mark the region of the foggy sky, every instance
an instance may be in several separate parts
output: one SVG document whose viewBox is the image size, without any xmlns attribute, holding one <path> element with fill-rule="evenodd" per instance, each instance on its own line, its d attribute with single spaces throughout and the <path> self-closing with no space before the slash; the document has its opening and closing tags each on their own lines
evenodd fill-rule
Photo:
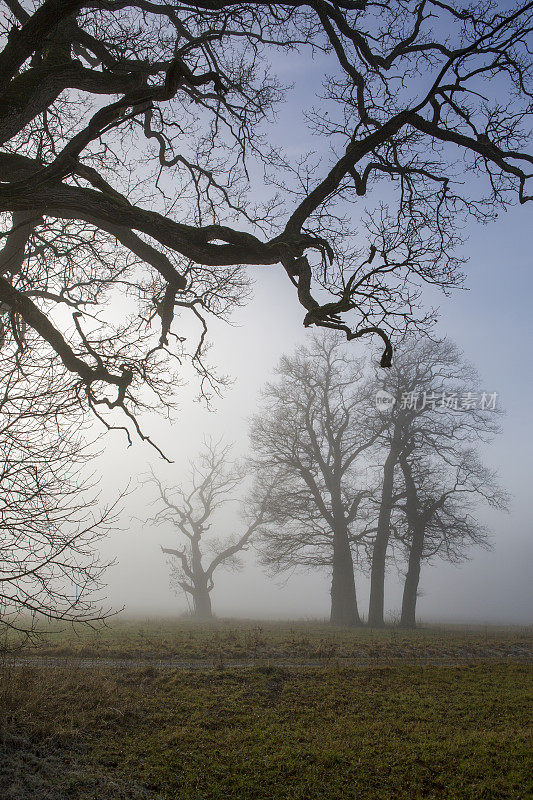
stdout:
<svg viewBox="0 0 533 800">
<path fill-rule="evenodd" d="M 458 568 L 441 562 L 422 568 L 419 617 L 430 620 L 462 620 L 531 623 L 531 578 L 532 549 L 530 497 L 533 388 L 530 367 L 529 300 L 533 286 L 525 212 L 517 208 L 494 225 L 474 229 L 469 241 L 468 292 L 461 292 L 441 301 L 440 331 L 455 340 L 479 370 L 484 388 L 497 392 L 506 411 L 502 434 L 484 451 L 487 463 L 498 469 L 503 485 L 514 494 L 510 515 L 484 509 L 480 517 L 494 530 L 494 549 L 488 553 L 474 548 L 471 560 Z M 145 425 L 176 463 L 167 466 L 148 446 L 136 441 L 130 449 L 120 434 L 106 436 L 103 461 L 105 497 L 132 481 L 135 491 L 128 497 L 122 523 L 124 530 L 113 534 L 103 548 L 104 555 L 118 558 L 118 564 L 110 570 L 108 596 L 112 603 L 133 614 L 182 613 L 187 607 L 184 597 L 175 595 L 169 587 L 169 572 L 159 545 L 172 545 L 173 531 L 145 526 L 138 520 L 148 517 L 153 491 L 137 483 L 150 464 L 170 484 L 178 482 L 186 473 L 188 459 L 195 456 L 204 436 L 222 436 L 236 443 L 236 454 L 247 451 L 247 419 L 256 408 L 260 389 L 280 357 L 312 334 L 301 327 L 302 313 L 285 275 L 277 268 L 258 268 L 253 301 L 235 316 L 233 328 L 219 323 L 212 328 L 215 344 L 211 357 L 236 380 L 211 413 L 195 400 L 197 387 L 177 389 L 181 408 L 172 427 L 155 416 L 145 419 Z M 256 563 L 253 552 L 248 555 L 246 568 L 240 573 L 219 573 L 213 593 L 214 611 L 220 616 L 279 617 L 327 617 L 330 584 L 327 573 L 296 574 L 270 580 Z M 393 613 L 400 609 L 401 587 L 395 565 L 390 565 L 386 608 Z M 368 580 L 358 575 L 359 603 L 364 614 L 368 593 Z M 239 521 L 236 507 L 224 515 L 228 534 Z M 355 342 L 349 346 L 365 353 L 365 346 Z M 428 304 L 435 300 L 427 293 Z"/>
<path fill-rule="evenodd" d="M 458 568 L 441 562 L 422 568 L 418 614 L 421 619 L 532 623 L 531 568 L 533 549 L 531 502 L 533 386 L 531 366 L 531 299 L 533 295 L 532 242 L 529 209 L 517 207 L 488 226 L 472 225 L 463 252 L 470 259 L 466 269 L 468 291 L 455 292 L 450 299 L 426 288 L 423 295 L 427 306 L 440 305 L 439 332 L 454 340 L 479 370 L 482 387 L 496 393 L 507 412 L 502 422 L 504 432 L 483 452 L 487 464 L 498 469 L 503 486 L 512 492 L 513 500 L 510 515 L 484 509 L 481 518 L 494 532 L 494 549 L 489 552 L 473 549 L 471 560 Z M 139 486 L 139 478 L 150 466 L 170 484 L 178 482 L 186 472 L 188 459 L 198 453 L 204 436 L 222 436 L 236 443 L 236 453 L 246 453 L 248 418 L 255 410 L 260 389 L 283 353 L 290 352 L 312 334 L 302 327 L 303 311 L 281 267 L 262 267 L 250 270 L 255 280 L 254 300 L 232 317 L 233 327 L 218 323 L 211 324 L 211 360 L 236 380 L 211 413 L 195 400 L 199 386 L 177 388 L 177 397 L 181 407 L 172 426 L 155 416 L 144 419 L 145 427 L 176 463 L 166 466 L 151 448 L 136 440 L 130 449 L 122 436 L 113 432 L 104 438 L 105 448 L 101 461 L 104 476 L 102 497 L 110 497 L 129 482 L 135 491 L 128 497 L 122 521 L 123 530 L 112 535 L 102 548 L 104 555 L 118 560 L 108 574 L 108 597 L 115 607 L 125 605 L 127 612 L 138 615 L 179 614 L 188 608 L 183 595 L 177 597 L 169 587 L 169 571 L 159 545 L 173 543 L 172 531 L 146 526 L 138 520 L 148 517 L 153 490 Z M 246 568 L 240 573 L 218 573 L 212 597 L 215 614 L 223 616 L 290 618 L 325 618 L 329 612 L 329 578 L 327 571 L 268 578 L 256 563 L 253 552 L 248 555 Z M 386 606 L 390 614 L 399 612 L 402 585 L 393 564 L 388 575 Z M 274 133 L 283 143 L 297 120 L 299 111 L 294 105 L 285 106 Z M 299 80 L 299 96 L 304 104 L 314 80 L 311 67 L 303 79 L 299 74 L 282 74 L 294 65 L 287 59 L 281 65 L 282 79 Z M 368 598 L 368 579 L 357 575 L 360 611 L 365 615 Z M 228 534 L 239 521 L 235 508 L 224 516 Z M 350 344 L 359 353 L 366 353 L 364 343 Z M 299 135 L 297 148 L 306 147 Z"/>
</svg>

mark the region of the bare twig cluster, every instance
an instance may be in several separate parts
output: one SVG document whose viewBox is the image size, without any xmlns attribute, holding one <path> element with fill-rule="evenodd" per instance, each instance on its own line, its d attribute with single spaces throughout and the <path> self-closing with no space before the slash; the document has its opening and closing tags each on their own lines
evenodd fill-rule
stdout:
<svg viewBox="0 0 533 800">
<path fill-rule="evenodd" d="M 87 474 L 88 463 L 94 456 L 94 448 L 84 443 L 80 420 L 70 413 L 67 420 L 57 410 L 64 405 L 61 401 L 61 387 L 55 375 L 28 364 L 28 375 L 23 377 L 26 365 L 23 359 L 18 370 L 2 371 L 2 393 L 0 397 L 0 632 L 10 632 L 9 642 L 31 637 L 43 619 L 96 624 L 111 613 L 102 606 L 103 573 L 108 565 L 98 555 L 98 541 L 114 527 L 117 515 L 117 504 L 102 507 L 97 504 L 98 494 L 91 476 Z"/>
<path fill-rule="evenodd" d="M 237 499 L 235 493 L 241 486 L 245 477 L 242 469 L 230 460 L 230 445 L 208 441 L 192 466 L 187 487 L 178 486 L 167 488 L 153 473 L 148 481 L 157 488 L 156 512 L 149 521 L 155 525 L 170 528 L 182 543 L 180 547 L 162 546 L 162 552 L 170 556 L 175 584 L 192 600 L 194 615 L 197 619 L 205 620 L 212 617 L 211 593 L 214 587 L 214 573 L 221 568 L 238 569 L 242 566 L 239 555 L 251 545 L 252 539 L 270 518 L 267 513 L 268 491 L 264 494 L 250 513 L 244 513 L 243 530 L 226 536 L 213 534 L 209 531 L 216 522 L 217 513 L 223 506 Z"/>
<path fill-rule="evenodd" d="M 248 295 L 248 265 L 282 265 L 305 311 L 304 323 L 342 330 L 348 339 L 377 334 L 383 341 L 382 365 L 390 365 L 395 333 L 429 321 L 419 307 L 420 284 L 427 282 L 448 290 L 460 284 L 460 218 L 489 219 L 514 200 L 529 201 L 533 157 L 526 152 L 531 70 L 528 47 L 533 11 L 529 2 L 504 7 L 490 0 L 460 5 L 451 0 L 359 0 L 251 3 L 228 0 L 170 4 L 151 0 L 46 0 L 32 4 L 6 0 L 0 21 L 0 207 L 4 245 L 0 253 L 0 294 L 3 340 L 12 339 L 22 350 L 30 328 L 46 346 L 43 352 L 71 375 L 73 395 L 109 425 L 109 412 L 120 408 L 142 436 L 136 415 L 149 405 L 168 408 L 186 356 L 198 370 L 206 395 L 221 385 L 204 358 L 208 315 L 225 316 Z M 306 152 L 284 155 L 282 145 L 266 143 L 275 105 L 286 94 L 271 66 L 287 52 L 304 60 L 319 51 L 326 65 L 319 107 L 308 111 L 308 120 L 326 147 L 318 163 Z M 275 190 L 261 206 L 252 196 L 259 183 Z M 196 324 L 196 345 L 185 347 Z"/>
</svg>

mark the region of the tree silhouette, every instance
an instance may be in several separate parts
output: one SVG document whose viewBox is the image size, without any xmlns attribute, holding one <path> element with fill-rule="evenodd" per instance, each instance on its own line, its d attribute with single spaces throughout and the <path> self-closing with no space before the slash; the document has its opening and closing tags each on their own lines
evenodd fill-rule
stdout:
<svg viewBox="0 0 533 800">
<path fill-rule="evenodd" d="M 479 499 L 486 500 L 494 509 L 506 509 L 508 498 L 498 485 L 496 478 L 481 462 L 474 448 L 457 447 L 453 452 L 448 451 L 439 463 L 439 453 L 424 455 L 413 443 L 412 450 L 401 455 L 399 462 L 405 486 L 405 501 L 401 506 L 405 516 L 405 527 L 397 526 L 395 535 L 405 547 L 407 558 L 407 568 L 405 576 L 400 624 L 404 627 L 413 628 L 416 624 L 416 607 L 421 568 L 422 563 L 439 557 L 458 564 L 467 557 L 470 548 L 475 545 L 487 548 L 490 544 L 488 532 L 479 521 Z"/>
<path fill-rule="evenodd" d="M 246 549 L 266 518 L 266 498 L 259 506 L 256 513 L 249 515 L 244 531 L 233 536 L 216 538 L 206 535 L 213 525 L 213 520 L 220 508 L 235 498 L 233 494 L 243 482 L 243 473 L 234 465 L 228 463 L 230 447 L 219 443 L 207 442 L 191 468 L 190 481 L 187 488 L 180 487 L 166 488 L 154 474 L 149 481 L 157 486 L 158 496 L 156 503 L 159 509 L 149 521 L 156 525 L 173 526 L 184 544 L 180 547 L 162 547 L 162 552 L 172 557 L 174 576 L 179 587 L 192 598 L 195 618 L 203 620 L 212 618 L 212 607 L 210 594 L 214 587 L 214 574 L 220 567 L 238 569 L 241 565 L 237 554 Z M 211 557 L 206 564 L 206 550 L 211 550 Z"/>
<path fill-rule="evenodd" d="M 471 518 L 465 526 L 460 510 L 462 501 L 484 497 L 497 505 L 504 496 L 497 488 L 494 476 L 480 464 L 476 449 L 480 442 L 489 441 L 498 431 L 498 415 L 481 407 L 479 377 L 452 341 L 409 338 L 397 353 L 392 369 L 375 377 L 374 392 L 385 391 L 393 402 L 387 409 L 375 411 L 384 424 L 380 440 L 383 449 L 378 507 L 371 552 L 371 582 L 368 622 L 376 628 L 384 624 L 385 575 L 391 535 L 396 528 L 391 522 L 398 502 L 404 504 L 411 538 L 411 564 L 408 570 L 408 589 L 405 601 L 410 609 L 403 621 L 413 623 L 420 566 L 426 534 L 426 547 L 430 549 L 430 528 L 436 538 L 440 534 L 443 554 L 448 543 L 449 553 L 464 551 L 468 541 L 483 541 L 482 529 Z"/>
<path fill-rule="evenodd" d="M 33 357 L 53 359 L 70 375 L 72 396 L 111 425 L 117 408 L 126 413 L 125 424 L 139 431 L 137 412 L 158 404 L 168 408 L 184 359 L 188 356 L 200 375 L 207 395 L 220 385 L 204 357 L 207 318 L 227 315 L 248 294 L 248 266 L 282 267 L 304 310 L 304 324 L 340 329 L 350 339 L 374 334 L 383 340 L 382 365 L 390 365 L 394 333 L 429 322 L 418 306 L 421 283 L 448 289 L 460 284 L 459 230 L 465 216 L 486 221 L 514 201 L 527 202 L 533 157 L 526 152 L 530 73 L 528 41 L 532 28 L 532 4 L 522 2 L 505 9 L 487 0 L 463 8 L 445 0 L 357 0 L 262 3 L 206 0 L 181 6 L 141 0 L 44 0 L 27 9 L 19 0 L 6 0 L 0 22 L 0 206 L 4 246 L 0 253 L 0 298 L 4 337 L 25 346 L 25 330 L 39 334 Z M 305 67 L 313 54 L 320 53 L 325 75 L 318 105 L 307 112 L 322 158 L 298 150 L 298 131 L 291 130 L 288 156 L 281 141 L 268 144 L 275 106 L 287 94 L 275 76 L 275 65 L 289 53 Z M 193 346 L 185 343 L 193 322 L 199 326 Z M 264 203 L 258 203 L 259 187 L 274 188 Z"/>
<path fill-rule="evenodd" d="M 361 625 L 357 603 L 352 550 L 359 540 L 361 507 L 371 488 L 361 467 L 361 459 L 378 439 L 380 428 L 369 414 L 361 362 L 346 354 L 342 341 L 330 334 L 315 335 L 310 346 L 282 358 L 276 370 L 276 380 L 265 387 L 263 405 L 253 419 L 251 430 L 252 462 L 260 481 L 266 482 L 270 498 L 267 506 L 276 524 L 266 526 L 259 539 L 263 563 L 276 572 L 298 567 L 328 567 L 331 571 L 331 623 L 338 625 Z M 267 482 L 275 476 L 272 489 Z"/>
</svg>

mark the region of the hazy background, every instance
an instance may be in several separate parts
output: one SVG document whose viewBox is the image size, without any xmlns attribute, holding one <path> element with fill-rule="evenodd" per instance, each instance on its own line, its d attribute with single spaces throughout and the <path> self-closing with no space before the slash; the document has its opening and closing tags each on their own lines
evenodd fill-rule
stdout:
<svg viewBox="0 0 533 800">
<path fill-rule="evenodd" d="M 514 494 L 510 515 L 483 511 L 482 516 L 495 533 L 493 551 L 472 550 L 472 560 L 456 567 L 440 562 L 422 569 L 419 617 L 429 620 L 461 620 L 528 623 L 532 621 L 531 567 L 533 552 L 531 503 L 533 387 L 531 365 L 530 307 L 533 283 L 527 213 L 522 209 L 515 209 L 493 225 L 473 229 L 467 249 L 472 258 L 468 270 L 468 291 L 455 293 L 451 299 L 440 298 L 441 316 L 439 330 L 454 339 L 479 369 L 485 389 L 499 393 L 499 402 L 506 408 L 502 434 L 486 451 L 487 462 L 498 468 L 504 485 Z M 173 530 L 146 526 L 140 521 L 149 515 L 153 490 L 137 484 L 150 465 L 169 483 L 176 483 L 186 474 L 188 459 L 195 456 L 204 436 L 223 436 L 236 443 L 236 454 L 247 452 L 247 418 L 254 412 L 262 385 L 283 352 L 291 351 L 311 333 L 302 328 L 302 311 L 284 274 L 277 268 L 257 268 L 254 299 L 234 317 L 233 327 L 218 323 L 211 328 L 215 344 L 210 358 L 236 379 L 211 413 L 196 401 L 197 385 L 177 389 L 181 407 L 172 426 L 155 416 L 146 419 L 146 427 L 175 463 L 167 466 L 149 447 L 137 441 L 129 449 L 121 434 L 110 434 L 104 439 L 105 451 L 101 459 L 104 476 L 103 496 L 108 497 L 131 481 L 133 491 L 127 499 L 122 531 L 115 533 L 102 549 L 106 557 L 115 557 L 118 563 L 110 570 L 108 596 L 115 606 L 125 605 L 128 613 L 145 615 L 182 613 L 188 608 L 183 595 L 176 596 L 169 586 L 169 570 L 159 545 L 173 543 Z M 220 616 L 279 617 L 325 617 L 328 613 L 329 577 L 326 573 L 298 573 L 273 580 L 264 574 L 250 551 L 243 572 L 219 573 L 213 595 L 215 613 Z M 399 610 L 401 585 L 394 565 L 390 568 L 386 605 L 389 613 Z M 368 580 L 358 577 L 360 607 L 364 613 L 368 594 Z M 240 525 L 236 508 L 227 511 L 220 528 Z M 364 345 L 354 342 L 351 346 L 364 353 Z M 428 305 L 436 299 L 427 292 Z"/>
<path fill-rule="evenodd" d="M 456 292 L 448 299 L 429 289 L 423 294 L 428 306 L 440 305 L 439 332 L 455 340 L 479 370 L 485 390 L 499 393 L 499 404 L 506 408 L 502 435 L 485 452 L 487 463 L 499 469 L 503 485 L 514 494 L 510 515 L 483 511 L 483 520 L 495 531 L 493 551 L 472 550 L 472 560 L 457 568 L 443 563 L 423 567 L 418 612 L 422 619 L 529 623 L 532 619 L 531 567 L 533 552 L 531 501 L 533 386 L 531 364 L 532 341 L 530 326 L 533 286 L 531 222 L 529 209 L 516 207 L 489 226 L 472 226 L 463 253 L 471 259 L 466 269 L 468 291 Z M 108 597 L 115 606 L 125 605 L 128 614 L 179 614 L 188 609 L 184 595 L 176 596 L 169 587 L 169 570 L 159 545 L 172 545 L 173 532 L 141 523 L 149 514 L 153 490 L 140 486 L 139 479 L 150 466 L 169 484 L 179 482 L 206 435 L 235 441 L 235 454 L 246 453 L 248 417 L 254 412 L 262 384 L 268 379 L 281 354 L 291 351 L 311 334 L 302 327 L 303 311 L 285 274 L 280 267 L 261 267 L 251 271 L 255 281 L 253 300 L 233 317 L 233 327 L 215 322 L 210 328 L 213 347 L 209 359 L 234 378 L 234 383 L 210 413 L 195 400 L 199 387 L 194 384 L 177 390 L 180 409 L 172 426 L 155 416 L 145 419 L 144 425 L 175 463 L 167 466 L 150 448 L 137 440 L 130 449 L 122 436 L 114 433 L 104 437 L 105 452 L 100 460 L 104 476 L 102 497 L 110 497 L 130 481 L 133 491 L 127 499 L 122 530 L 109 538 L 102 551 L 118 561 L 109 573 Z M 329 609 L 329 576 L 325 573 L 293 574 L 282 579 L 271 579 L 257 566 L 253 552 L 247 554 L 245 569 L 239 573 L 218 573 L 213 596 L 214 612 L 220 616 L 279 617 L 326 617 Z M 324 70 L 320 60 L 306 63 L 286 57 L 275 66 L 283 83 L 294 81 L 297 91 L 282 108 L 272 132 L 273 142 L 294 143 L 294 153 L 318 146 L 302 123 L 302 108 L 313 105 L 315 88 Z M 395 567 L 391 567 L 385 603 L 390 614 L 400 608 L 401 586 Z M 364 614 L 368 595 L 368 580 L 358 575 L 359 607 Z M 221 526 L 229 532 L 239 522 L 236 509 L 228 509 Z M 365 353 L 365 344 L 351 343 L 354 350 Z"/>
</svg>

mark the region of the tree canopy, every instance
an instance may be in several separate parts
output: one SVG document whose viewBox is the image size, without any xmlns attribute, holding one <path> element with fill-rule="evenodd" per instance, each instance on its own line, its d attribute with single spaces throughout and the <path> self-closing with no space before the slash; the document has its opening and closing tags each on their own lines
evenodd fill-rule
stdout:
<svg viewBox="0 0 533 800">
<path fill-rule="evenodd" d="M 263 523 L 270 520 L 267 510 L 269 495 L 268 490 L 251 513 L 244 512 L 244 529 L 237 533 L 232 530 L 230 534 L 214 536 L 209 533 L 221 508 L 235 500 L 234 494 L 242 485 L 245 475 L 241 466 L 229 460 L 231 446 L 218 442 L 207 441 L 191 466 L 187 489 L 181 486 L 165 487 L 153 473 L 149 482 L 155 484 L 158 493 L 154 503 L 158 509 L 149 521 L 156 525 L 174 528 L 181 547 L 162 546 L 162 552 L 170 556 L 176 588 L 181 589 L 193 602 L 194 616 L 198 619 L 208 619 L 212 617 L 211 593 L 214 587 L 214 573 L 221 568 L 241 569 L 240 554 L 248 548 L 254 535 L 260 530 Z M 220 529 L 221 524 L 219 519 L 216 526 Z"/>
<path fill-rule="evenodd" d="M 361 539 L 361 507 L 371 492 L 362 463 L 381 433 L 381 420 L 376 420 L 368 396 L 368 386 L 363 379 L 363 364 L 346 353 L 339 338 L 324 333 L 313 337 L 309 346 L 282 357 L 275 371 L 276 380 L 265 385 L 260 411 L 252 419 L 250 438 L 252 451 L 251 463 L 257 480 L 257 493 L 271 513 L 274 524 L 265 527 L 260 536 L 261 561 L 275 573 L 300 567 L 330 566 L 332 577 L 330 619 L 335 624 L 361 624 L 357 603 L 352 551 Z M 261 488 L 265 485 L 268 495 Z"/>
<path fill-rule="evenodd" d="M 460 220 L 468 215 L 484 222 L 514 201 L 527 202 L 533 159 L 525 150 L 531 97 L 528 40 L 532 29 L 533 5 L 521 2 L 505 8 L 491 0 L 466 4 L 443 0 L 355 0 L 266 3 L 208 0 L 192 3 L 167 3 L 150 0 L 46 0 L 32 3 L 4 0 L 0 62 L 0 207 L 4 244 L 0 254 L 0 298 L 4 340 L 11 339 L 21 350 L 28 328 L 38 333 L 36 357 L 55 359 L 71 377 L 73 396 L 103 418 L 119 407 L 136 427 L 136 413 L 147 404 L 168 406 L 186 354 L 200 373 L 205 393 L 219 385 L 204 358 L 208 315 L 225 316 L 248 295 L 249 266 L 282 266 L 304 310 L 304 324 L 341 329 L 348 339 L 374 334 L 383 340 L 382 365 L 390 365 L 394 333 L 428 321 L 419 306 L 420 285 L 426 281 L 447 290 L 461 283 Z M 287 143 L 273 141 L 276 106 L 291 91 L 276 76 L 276 66 L 290 55 L 304 66 L 315 56 L 323 67 L 323 83 L 306 117 L 317 138 L 317 154 L 299 151 L 297 134 Z M 200 326 L 193 348 L 186 348 L 192 320 Z"/>
<path fill-rule="evenodd" d="M 478 445 L 490 442 L 498 432 L 499 409 L 487 401 L 487 393 L 481 392 L 478 375 L 452 341 L 407 337 L 390 370 L 369 371 L 337 334 L 323 333 L 312 337 L 311 346 L 299 348 L 293 355 L 283 355 L 275 371 L 275 380 L 265 385 L 259 412 L 251 419 L 251 465 L 256 479 L 256 498 L 263 498 L 274 524 L 266 524 L 257 538 L 262 563 L 275 574 L 301 568 L 331 569 L 331 623 L 345 625 L 361 624 L 354 575 L 369 567 L 370 587 L 368 622 L 371 627 L 384 626 L 386 573 L 390 560 L 407 561 L 401 624 L 414 627 L 421 563 L 439 557 L 457 564 L 466 558 L 472 545 L 489 546 L 489 533 L 479 520 L 480 505 L 487 504 L 495 509 L 505 509 L 509 501 L 494 472 L 484 465 Z"/>
</svg>

